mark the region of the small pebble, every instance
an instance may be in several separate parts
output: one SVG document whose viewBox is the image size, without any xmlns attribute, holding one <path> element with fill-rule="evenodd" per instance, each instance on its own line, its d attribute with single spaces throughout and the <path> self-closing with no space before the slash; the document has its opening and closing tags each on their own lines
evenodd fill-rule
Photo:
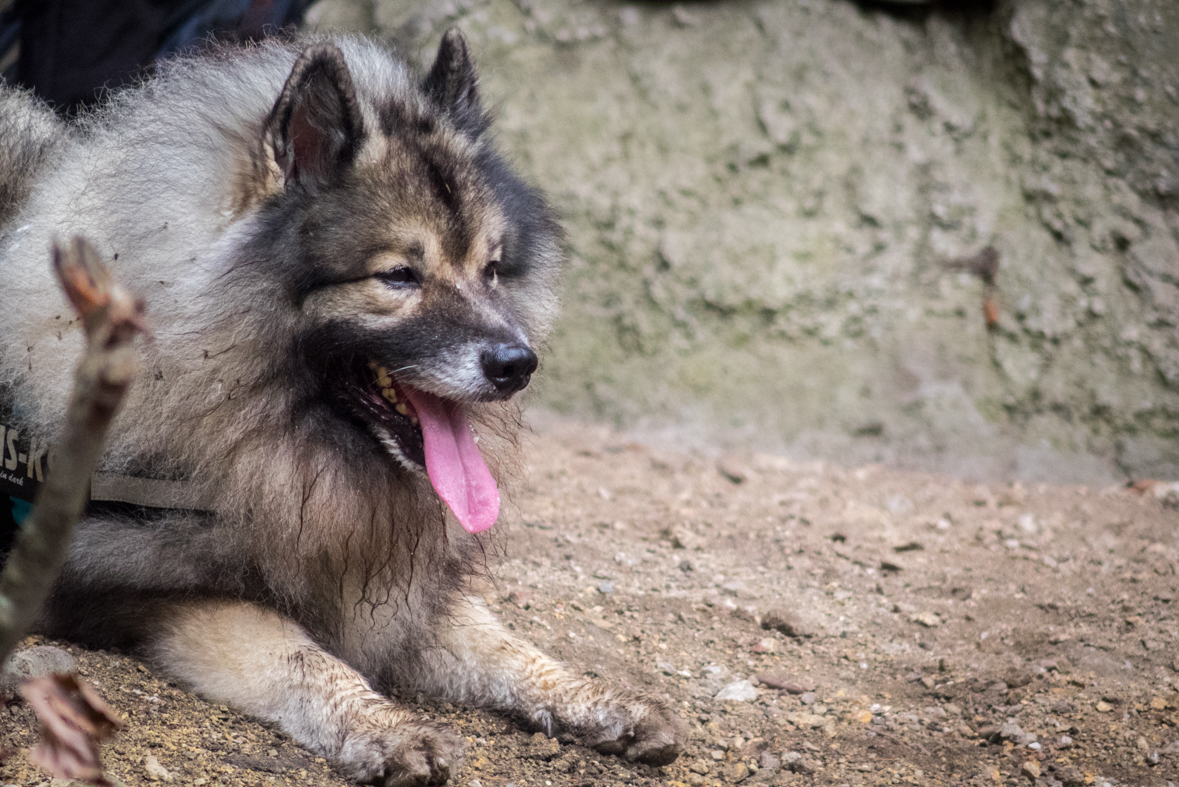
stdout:
<svg viewBox="0 0 1179 787">
<path fill-rule="evenodd" d="M 761 639 L 751 647 L 751 651 L 755 653 L 772 653 L 777 651 L 777 641 L 770 638 Z"/>
<path fill-rule="evenodd" d="M 1000 727 L 998 734 L 999 738 L 1011 741 L 1017 744 L 1023 744 L 1026 734 L 1019 725 L 1014 722 L 1010 721 Z"/>
<path fill-rule="evenodd" d="M 766 630 L 776 630 L 789 637 L 796 638 L 808 638 L 813 636 L 813 632 L 808 627 L 804 626 L 798 618 L 791 613 L 784 611 L 776 610 L 765 613 L 762 617 L 761 627 Z"/>
<path fill-rule="evenodd" d="M 741 680 L 728 684 L 715 695 L 714 699 L 721 700 L 749 702 L 755 701 L 758 697 L 758 693 L 756 689 L 749 680 Z"/>
<path fill-rule="evenodd" d="M 144 759 L 144 770 L 148 779 L 152 781 L 160 781 L 171 782 L 174 778 L 172 774 L 160 764 L 157 758 L 153 755 L 147 755 Z"/>
<path fill-rule="evenodd" d="M 729 783 L 735 784 L 744 780 L 749 774 L 749 768 L 744 762 L 736 762 L 723 769 L 723 775 Z"/>
<path fill-rule="evenodd" d="M 988 725 L 979 728 L 977 733 L 979 737 L 991 743 L 998 743 L 1000 736 L 1000 728 L 992 725 Z"/>
<path fill-rule="evenodd" d="M 936 613 L 923 612 L 916 615 L 911 618 L 912 622 L 917 623 L 923 627 L 932 628 L 940 626 L 941 622 Z"/>
<path fill-rule="evenodd" d="M 799 695 L 815 689 L 815 682 L 804 679 L 796 680 L 787 673 L 770 672 L 757 674 L 756 678 L 762 684 L 771 688 L 778 689 L 792 695 Z"/>
<path fill-rule="evenodd" d="M 46 676 L 53 673 L 72 673 L 76 668 L 75 659 L 67 652 L 54 646 L 39 646 L 17 651 L 4 664 L 0 677 L 0 698 L 9 701 L 16 697 L 18 687 L 24 680 Z"/>
<path fill-rule="evenodd" d="M 792 772 L 807 775 L 815 773 L 819 768 L 818 763 L 796 751 L 788 751 L 783 754 L 782 761 L 785 767 Z"/>
<path fill-rule="evenodd" d="M 745 584 L 740 581 L 725 582 L 721 587 L 722 592 L 726 595 L 737 597 L 742 594 L 745 589 Z"/>
<path fill-rule="evenodd" d="M 746 481 L 748 476 L 746 471 L 742 468 L 729 462 L 721 462 L 718 466 L 718 472 L 725 478 L 732 483 L 738 485 Z M 676 10 L 682 10 L 678 5 Z"/>
</svg>

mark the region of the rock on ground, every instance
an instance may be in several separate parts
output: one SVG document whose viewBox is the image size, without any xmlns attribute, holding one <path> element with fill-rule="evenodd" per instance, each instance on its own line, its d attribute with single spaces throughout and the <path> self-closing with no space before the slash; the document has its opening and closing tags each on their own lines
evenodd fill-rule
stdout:
<svg viewBox="0 0 1179 787">
<path fill-rule="evenodd" d="M 74 671 L 76 664 L 74 658 L 67 652 L 59 648 L 51 646 L 38 646 L 15 651 L 5 662 L 0 673 L 0 698 L 7 702 L 17 697 L 20 683 L 29 679 L 47 676 L 52 673 L 68 673 Z"/>
</svg>

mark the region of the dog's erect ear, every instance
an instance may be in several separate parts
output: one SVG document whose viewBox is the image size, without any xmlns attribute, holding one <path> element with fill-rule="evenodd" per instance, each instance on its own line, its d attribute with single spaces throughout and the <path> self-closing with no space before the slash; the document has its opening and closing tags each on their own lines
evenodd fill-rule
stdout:
<svg viewBox="0 0 1179 787">
<path fill-rule="evenodd" d="M 450 114 L 460 128 L 473 136 L 477 136 L 485 130 L 489 123 L 482 109 L 477 87 L 477 75 L 467 42 L 459 30 L 452 27 L 443 35 L 435 61 L 421 88 L 445 111 Z"/>
<path fill-rule="evenodd" d="M 294 183 L 315 187 L 327 184 L 350 165 L 364 141 L 365 130 L 352 78 L 342 52 L 332 44 L 317 44 L 306 49 L 296 62 L 268 119 L 265 138 L 273 152 L 274 160 L 283 174 L 287 185 Z"/>
</svg>

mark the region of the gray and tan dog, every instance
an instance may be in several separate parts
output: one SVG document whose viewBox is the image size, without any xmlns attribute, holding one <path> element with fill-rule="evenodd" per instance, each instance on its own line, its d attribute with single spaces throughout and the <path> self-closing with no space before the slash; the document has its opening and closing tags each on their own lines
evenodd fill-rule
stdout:
<svg viewBox="0 0 1179 787">
<path fill-rule="evenodd" d="M 29 458 L 53 439 L 82 339 L 49 274 L 47 248 L 53 237 L 76 232 L 93 240 L 123 284 L 147 301 L 155 338 L 144 344 L 144 367 L 113 430 L 92 505 L 43 619 L 46 632 L 94 645 L 132 647 L 202 694 L 273 722 L 355 779 L 389 784 L 443 784 L 461 754 L 457 738 L 380 693 L 394 687 L 508 712 L 551 734 L 563 733 L 600 750 L 659 765 L 675 759 L 687 739 L 684 722 L 659 699 L 588 679 L 540 653 L 497 622 L 467 584 L 487 548 L 484 534 L 500 509 L 496 477 L 512 462 L 517 411 L 509 398 L 527 385 L 555 311 L 560 231 L 540 195 L 516 177 L 492 147 L 466 42 L 451 30 L 424 78 L 376 44 L 355 38 L 315 38 L 219 52 L 166 65 L 151 82 L 116 96 L 109 108 L 68 129 L 22 93 L 0 91 L 0 292 L 0 379 Z"/>
</svg>

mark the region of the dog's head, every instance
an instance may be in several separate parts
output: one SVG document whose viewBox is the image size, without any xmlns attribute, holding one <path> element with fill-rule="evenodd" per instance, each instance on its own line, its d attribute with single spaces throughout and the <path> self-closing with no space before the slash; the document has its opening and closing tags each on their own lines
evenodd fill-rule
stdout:
<svg viewBox="0 0 1179 787">
<path fill-rule="evenodd" d="M 303 319 L 294 355 L 319 418 L 380 443 L 404 469 L 427 472 L 435 489 L 469 532 L 489 527 L 498 515 L 499 494 L 476 444 L 465 410 L 476 403 L 504 400 L 526 387 L 538 364 L 536 350 L 551 322 L 555 307 L 555 281 L 560 262 L 559 231 L 540 195 L 512 174 L 486 138 L 490 120 L 480 103 L 475 72 L 465 39 L 453 29 L 443 39 L 433 67 L 413 88 L 382 91 L 370 72 L 354 71 L 342 51 L 332 44 L 314 44 L 300 55 L 266 123 L 262 149 L 275 188 L 261 212 L 266 232 L 294 268 L 287 295 Z"/>
</svg>

